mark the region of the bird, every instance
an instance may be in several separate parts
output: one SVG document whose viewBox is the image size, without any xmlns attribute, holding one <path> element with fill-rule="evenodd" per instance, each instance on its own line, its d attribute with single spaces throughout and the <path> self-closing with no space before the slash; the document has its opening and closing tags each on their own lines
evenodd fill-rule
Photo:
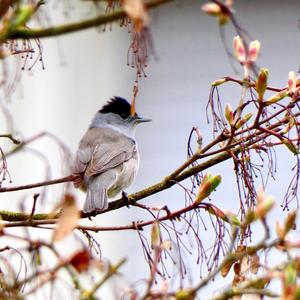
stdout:
<svg viewBox="0 0 300 300">
<path fill-rule="evenodd" d="M 83 208 L 83 212 L 87 214 L 92 214 L 103 211 L 108 208 L 108 198 L 112 198 L 117 196 L 121 192 L 125 194 L 124 190 L 131 185 L 135 177 L 139 167 L 139 153 L 137 143 L 134 136 L 137 125 L 141 123 L 153 121 L 151 119 L 140 117 L 135 110 L 135 100 L 130 105 L 127 100 L 121 97 L 116 96 L 107 101 L 95 115 L 88 129 L 80 141 L 76 155 L 74 165 L 74 172 L 75 178 L 74 183 L 75 187 L 86 189 L 86 197 Z"/>
</svg>

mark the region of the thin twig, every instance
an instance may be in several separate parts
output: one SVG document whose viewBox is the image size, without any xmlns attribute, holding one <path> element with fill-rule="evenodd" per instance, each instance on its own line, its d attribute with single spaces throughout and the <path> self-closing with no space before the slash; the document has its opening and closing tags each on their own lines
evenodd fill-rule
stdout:
<svg viewBox="0 0 300 300">
<path fill-rule="evenodd" d="M 74 181 L 74 180 L 76 176 L 72 175 L 70 175 L 65 177 L 51 180 L 35 183 L 31 184 L 23 185 L 12 187 L 1 187 L 0 189 L 0 193 L 11 192 L 22 190 L 30 189 L 40 187 L 52 185 L 61 183 L 70 182 Z"/>
<path fill-rule="evenodd" d="M 242 86 L 245 84 L 244 80 L 242 80 L 228 76 L 225 77 L 221 79 L 224 79 L 225 81 L 229 81 L 237 83 Z M 272 91 L 279 92 L 287 88 L 280 88 L 269 86 L 267 86 L 266 89 Z M 247 82 L 249 88 L 250 87 L 254 87 L 255 89 L 255 83 Z"/>
<path fill-rule="evenodd" d="M 0 134 L 0 138 L 7 138 L 11 140 L 14 144 L 20 144 L 21 142 L 21 141 L 15 138 L 14 138 L 12 134 Z"/>
<path fill-rule="evenodd" d="M 33 217 L 35 212 L 36 202 L 39 196 L 39 195 L 37 192 L 35 195 L 34 193 L 33 199 L 33 203 L 31 213 L 29 217 L 29 222 L 32 222 Z"/>
<path fill-rule="evenodd" d="M 114 275 L 116 275 L 121 266 L 127 261 L 125 260 L 127 259 L 123 258 L 117 264 L 109 266 L 109 268 L 107 272 L 103 278 L 97 283 L 95 284 L 90 292 L 86 292 L 87 295 L 89 299 L 92 299 L 97 290 L 109 279 Z"/>
</svg>

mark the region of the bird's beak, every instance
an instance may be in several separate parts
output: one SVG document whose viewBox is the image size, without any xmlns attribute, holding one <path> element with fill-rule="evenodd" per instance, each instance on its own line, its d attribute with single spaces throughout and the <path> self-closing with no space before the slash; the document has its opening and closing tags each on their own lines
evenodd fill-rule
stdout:
<svg viewBox="0 0 300 300">
<path fill-rule="evenodd" d="M 134 117 L 136 122 L 139 123 L 150 122 L 153 120 L 149 118 L 144 118 L 140 116 L 136 116 Z"/>
</svg>

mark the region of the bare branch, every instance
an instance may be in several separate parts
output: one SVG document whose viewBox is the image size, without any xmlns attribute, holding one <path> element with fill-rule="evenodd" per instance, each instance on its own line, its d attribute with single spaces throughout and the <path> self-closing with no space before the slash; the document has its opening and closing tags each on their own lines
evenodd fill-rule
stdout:
<svg viewBox="0 0 300 300">
<path fill-rule="evenodd" d="M 53 27 L 40 29 L 26 29 L 20 28 L 16 29 L 9 33 L 7 39 L 24 39 L 37 38 L 56 37 L 64 34 L 71 33 L 95 27 L 115 21 L 125 17 L 126 15 L 124 9 L 120 9 L 108 14 L 99 16 L 94 18 L 76 23 L 59 25 Z M 161 5 L 174 0 L 150 0 L 144 3 L 147 8 L 153 8 L 157 6 Z"/>
<path fill-rule="evenodd" d="M 74 175 L 70 175 L 62 178 L 50 180 L 47 181 L 30 184 L 12 187 L 1 187 L 0 189 L 0 193 L 11 192 L 17 191 L 30 189 L 40 187 L 52 185 L 62 183 L 68 182 L 72 182 L 74 180 L 75 176 Z"/>
</svg>

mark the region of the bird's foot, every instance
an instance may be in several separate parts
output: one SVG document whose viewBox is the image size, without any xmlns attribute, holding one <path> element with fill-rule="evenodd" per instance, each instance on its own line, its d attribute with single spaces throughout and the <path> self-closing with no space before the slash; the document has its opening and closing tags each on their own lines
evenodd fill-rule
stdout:
<svg viewBox="0 0 300 300">
<path fill-rule="evenodd" d="M 100 210 L 96 209 L 95 210 L 88 212 L 84 212 L 83 215 L 84 213 L 84 217 L 86 217 L 90 220 L 95 217 L 99 214 Z"/>
<path fill-rule="evenodd" d="M 122 191 L 122 201 L 124 201 L 125 202 L 127 207 L 129 208 L 130 202 L 128 195 L 125 191 Z"/>
</svg>

